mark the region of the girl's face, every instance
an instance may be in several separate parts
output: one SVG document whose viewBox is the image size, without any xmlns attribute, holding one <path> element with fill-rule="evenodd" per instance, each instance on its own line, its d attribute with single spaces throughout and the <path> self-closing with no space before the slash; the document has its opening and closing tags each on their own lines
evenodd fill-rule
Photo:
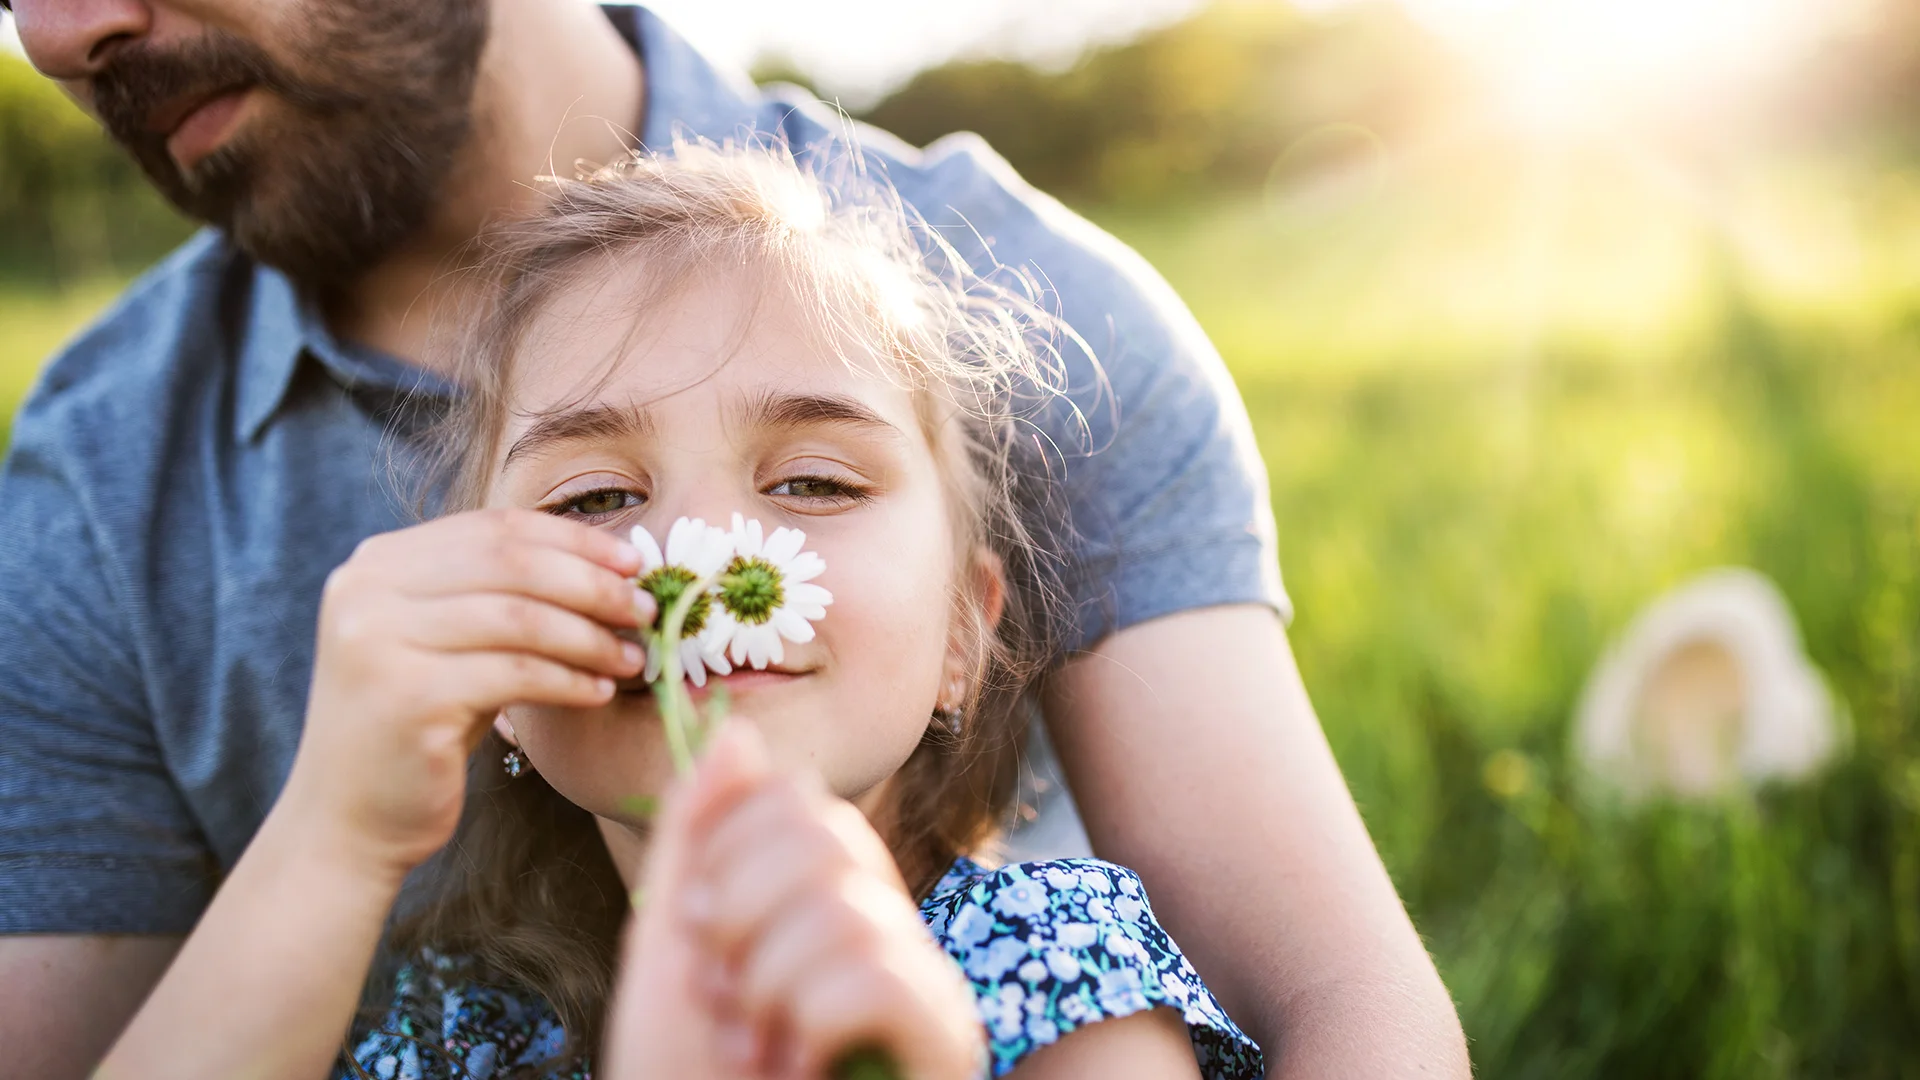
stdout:
<svg viewBox="0 0 1920 1080">
<path fill-rule="evenodd" d="M 631 306 L 644 270 L 630 257 L 565 289 L 528 330 L 508 393 L 512 410 L 488 503 L 533 508 L 622 533 L 643 524 L 662 542 L 676 517 L 697 517 L 724 526 L 732 513 L 802 530 L 827 567 L 817 581 L 835 597 L 812 642 L 786 645 L 782 664 L 712 679 L 696 701 L 725 685 L 733 713 L 761 726 L 777 764 L 812 766 L 840 796 L 859 801 L 901 766 L 917 745 L 953 668 L 949 637 L 956 548 L 940 475 L 911 391 L 888 383 L 875 356 L 855 354 L 853 364 L 815 342 L 785 292 L 720 273 L 677 293 L 635 329 Z M 672 770 L 653 699 L 637 681 L 593 711 L 517 706 L 505 714 L 533 765 L 563 796 L 604 818 L 634 822 L 622 801 L 661 790 Z"/>
</svg>

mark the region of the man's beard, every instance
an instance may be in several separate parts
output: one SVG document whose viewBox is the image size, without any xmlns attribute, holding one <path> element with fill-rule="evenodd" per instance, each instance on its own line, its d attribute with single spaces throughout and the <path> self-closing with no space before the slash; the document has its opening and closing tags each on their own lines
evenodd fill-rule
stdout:
<svg viewBox="0 0 1920 1080">
<path fill-rule="evenodd" d="M 122 50 L 92 83 L 94 106 L 105 127 L 131 153 L 163 194 L 188 215 L 225 230 L 239 248 L 316 294 L 335 294 L 385 258 L 426 222 L 438 194 L 473 135 L 475 84 L 487 33 L 488 0 L 307 0 L 307 24 L 283 52 L 311 62 L 313 71 L 293 72 L 253 43 L 217 30 L 188 45 L 162 49 L 141 43 Z M 152 112 L 171 103 L 247 86 L 266 91 L 265 108 L 216 150 L 183 173 L 166 150 L 167 135 L 151 131 Z"/>
</svg>

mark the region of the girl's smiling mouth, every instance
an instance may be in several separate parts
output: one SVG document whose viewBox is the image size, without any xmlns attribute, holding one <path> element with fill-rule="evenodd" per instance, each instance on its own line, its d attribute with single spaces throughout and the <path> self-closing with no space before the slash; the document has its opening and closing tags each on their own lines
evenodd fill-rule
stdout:
<svg viewBox="0 0 1920 1080">
<path fill-rule="evenodd" d="M 721 686 L 732 696 L 791 684 L 812 674 L 814 669 L 796 669 L 775 665 L 765 669 L 739 668 L 727 675 L 710 674 L 704 687 L 686 686 L 687 691 L 696 702 L 703 702 L 710 696 L 715 686 Z M 649 685 L 644 678 L 638 676 L 616 682 L 617 692 L 620 696 L 631 697 L 646 696 L 649 692 Z"/>
</svg>

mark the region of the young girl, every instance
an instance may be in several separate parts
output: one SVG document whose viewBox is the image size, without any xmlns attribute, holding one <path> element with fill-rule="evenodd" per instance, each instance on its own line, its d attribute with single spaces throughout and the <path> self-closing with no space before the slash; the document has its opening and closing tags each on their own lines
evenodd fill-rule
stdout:
<svg viewBox="0 0 1920 1080">
<path fill-rule="evenodd" d="M 988 869 L 974 860 L 1011 809 L 1028 686 L 1048 657 L 1048 562 L 1018 512 L 1021 388 L 1044 385 L 1039 311 L 970 272 L 934 238 L 923 254 L 901 208 L 878 185 L 820 184 L 777 150 L 685 146 L 563 186 L 548 212 L 497 241 L 492 306 L 462 346 L 464 394 L 445 444 L 454 467 L 448 517 L 367 541 L 328 581 L 304 739 L 282 796 L 178 959 L 102 1068 L 107 1075 L 324 1077 L 351 1025 L 351 1077 L 824 1076 L 856 1049 L 881 1049 L 909 1076 L 1259 1076 L 1260 1052 L 1225 1014 L 1156 922 L 1135 875 L 1086 859 Z M 630 529 L 663 536 L 678 517 L 730 521 L 796 529 L 825 564 L 828 614 L 735 669 L 718 658 L 696 701 L 724 687 L 733 714 L 691 776 L 676 780 L 635 632 L 656 617 Z M 384 927 L 396 970 L 369 1018 L 352 1023 Z M 621 947 L 630 894 L 643 900 Z M 409 890 L 401 881 L 444 847 Z"/>
</svg>

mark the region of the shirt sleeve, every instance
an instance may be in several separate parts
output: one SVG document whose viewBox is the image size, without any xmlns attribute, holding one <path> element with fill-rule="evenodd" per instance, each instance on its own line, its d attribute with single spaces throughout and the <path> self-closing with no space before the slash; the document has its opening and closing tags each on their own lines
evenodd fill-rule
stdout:
<svg viewBox="0 0 1920 1080">
<path fill-rule="evenodd" d="M 22 416 L 15 444 L 0 475 L 0 631 L 0 898 L 0 933 L 186 933 L 210 899 L 218 871 L 214 860 L 168 769 L 152 723 L 136 647 L 125 627 L 122 607 L 131 600 L 108 573 L 96 532 L 90 527 L 84 490 L 65 475 L 57 441 L 29 416 Z"/>
<path fill-rule="evenodd" d="M 1075 554 L 1067 585 L 1076 610 L 1077 647 L 1088 648 L 1110 633 L 1173 613 L 1229 603 L 1265 603 L 1287 618 L 1291 607 L 1281 582 L 1267 476 L 1241 396 L 1215 348 L 1172 289 L 1137 254 L 1104 234 L 1088 243 L 1098 257 L 1086 283 L 1071 277 L 1060 284 L 1063 312 L 1091 348 L 1098 373 L 1068 388 L 1090 442 L 1083 457 L 1067 459 L 1064 478 Z"/>
<path fill-rule="evenodd" d="M 1176 1009 L 1185 1020 L 1202 1075 L 1209 1080 L 1255 1080 L 1264 1073 L 1261 1050 L 1228 1016 L 1155 918 L 1136 874 L 1101 861 L 1076 859 L 1013 865 L 991 873 L 957 894 L 931 920 L 935 935 L 972 982 L 988 1037 L 994 1077 L 1006 1075 L 1028 1055 L 1087 1025 L 1157 1007 Z"/>
</svg>

